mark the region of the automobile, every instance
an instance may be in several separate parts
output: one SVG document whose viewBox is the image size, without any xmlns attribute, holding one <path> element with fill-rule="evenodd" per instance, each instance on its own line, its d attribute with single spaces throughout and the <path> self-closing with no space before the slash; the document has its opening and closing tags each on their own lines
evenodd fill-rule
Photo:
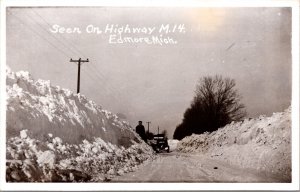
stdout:
<svg viewBox="0 0 300 192">
<path fill-rule="evenodd" d="M 164 134 L 157 134 L 152 136 L 154 137 L 150 140 L 149 139 L 149 143 L 155 152 L 156 151 L 158 153 L 165 151 L 169 153 L 170 152 L 170 148 L 168 144 L 168 140 L 165 136 Z"/>
</svg>

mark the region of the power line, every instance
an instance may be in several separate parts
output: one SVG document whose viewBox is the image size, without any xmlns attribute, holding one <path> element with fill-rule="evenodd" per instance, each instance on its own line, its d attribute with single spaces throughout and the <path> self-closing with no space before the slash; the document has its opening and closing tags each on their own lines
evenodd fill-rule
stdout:
<svg viewBox="0 0 300 192">
<path fill-rule="evenodd" d="M 70 49 L 68 45 L 65 44 L 62 40 L 58 38 L 54 35 L 51 33 L 40 24 L 37 21 L 27 14 L 26 13 L 27 17 L 28 17 L 38 25 L 39 25 L 39 27 L 43 29 L 45 31 L 46 31 L 47 34 L 49 34 L 62 44 L 63 46 L 70 50 L 70 52 L 72 52 L 76 54 L 77 54 L 77 53 Z M 41 16 L 37 13 L 37 15 L 39 15 L 46 24 L 50 26 L 50 24 Z M 83 54 L 77 49 L 76 48 L 77 52 L 80 52 L 82 56 L 83 55 L 85 54 Z M 90 70 L 93 71 L 95 70 Z M 101 77 L 100 79 L 102 79 Z M 98 77 L 99 79 L 99 76 Z"/>
<path fill-rule="evenodd" d="M 120 94 L 114 86 L 113 87 L 111 83 L 109 86 L 108 82 L 109 83 L 105 77 L 101 76 L 98 76 L 102 74 L 101 73 L 97 73 L 96 70 L 96 68 L 93 68 L 91 71 L 95 72 L 95 76 L 97 77 L 107 84 L 108 84 L 108 86 L 113 93 L 114 91 L 114 94 L 120 95 Z M 88 68 L 92 66 L 87 66 Z"/>
<path fill-rule="evenodd" d="M 99 78 L 97 76 L 96 74 L 95 76 L 96 72 L 93 76 L 93 74 L 91 74 L 91 72 L 87 70 L 83 67 L 82 70 L 84 71 L 88 78 L 89 77 L 93 82 L 102 82 L 104 82 L 100 80 L 100 81 L 99 80 Z M 111 87 L 109 86 L 103 86 L 104 90 L 106 90 L 109 95 L 107 95 L 111 97 L 115 100 L 120 104 L 121 104 L 121 103 L 117 97 L 116 98 L 114 94 L 116 93 L 111 89 Z M 101 92 L 103 92 L 102 90 Z"/>
<path fill-rule="evenodd" d="M 45 41 L 47 42 L 57 50 L 65 56 L 69 58 L 71 57 L 65 52 L 65 51 L 61 49 L 51 42 L 45 38 L 37 32 L 31 27 L 29 26 L 24 22 L 17 16 L 11 13 L 11 15 L 13 15 L 19 22 L 23 24 L 34 33 L 44 40 Z"/>
<path fill-rule="evenodd" d="M 103 87 L 103 89 L 107 91 L 106 94 L 107 92 L 107 96 L 109 96 L 113 98 L 114 100 L 120 104 L 122 104 L 119 99 L 114 96 L 113 94 L 108 94 L 113 92 L 111 90 L 107 90 L 110 88 L 108 87 Z M 89 77 L 92 81 L 96 82 L 99 80 L 94 77 L 96 76 L 91 75 L 89 71 L 88 71 L 83 68 L 82 68 L 84 72 L 85 70 L 87 77 Z"/>
<path fill-rule="evenodd" d="M 71 44 L 71 48 L 73 48 L 76 52 L 77 50 L 77 54 L 78 53 L 84 57 L 87 58 L 87 56 L 81 52 L 81 51 L 76 48 L 77 47 L 72 44 L 72 43 L 62 36 L 59 37 L 62 37 L 70 46 Z M 44 21 L 42 22 L 45 22 L 49 27 L 53 27 L 52 26 L 49 22 L 45 21 L 47 20 L 45 19 L 37 12 L 32 9 L 33 14 L 34 13 Z"/>
<path fill-rule="evenodd" d="M 92 65 L 88 65 L 88 69 L 90 67 L 94 69 L 90 70 L 96 73 L 95 74 L 98 78 L 103 80 L 104 81 L 106 79 L 102 73 L 94 66 Z M 71 44 L 71 42 L 69 42 L 62 36 L 61 36 L 65 41 L 69 43 L 73 49 L 77 51 L 81 55 L 86 57 L 84 53 L 83 53 L 78 49 Z M 50 28 L 51 26 L 51 24 L 44 19 L 40 14 L 33 10 L 31 11 L 33 12 L 43 20 L 43 22 L 45 22 Z M 107 85 L 109 86 L 113 89 L 111 90 L 116 90 L 112 92 L 117 93 L 117 95 L 121 95 L 120 94 L 117 90 L 116 88 L 111 85 Z M 51 33 L 50 34 L 53 36 L 58 40 L 65 45 L 65 43 L 63 42 Z M 49 31 L 45 29 L 39 24 L 43 29 L 44 30 L 48 33 L 50 32 Z M 67 46 L 64 46 L 66 47 L 71 51 L 74 53 L 76 53 L 72 50 Z"/>
<path fill-rule="evenodd" d="M 71 47 L 83 56 L 87 58 L 83 52 L 82 52 L 73 45 L 72 44 L 71 42 L 67 41 L 67 39 L 62 36 L 61 36 L 65 41 L 69 43 L 70 46 L 71 44 Z M 39 13 L 33 10 L 31 11 L 36 14 L 38 16 L 50 27 L 51 27 L 51 24 L 44 19 Z M 96 70 L 97 74 L 101 75 L 99 76 L 105 79 L 104 75 L 95 67 L 92 65 L 88 65 L 95 68 L 92 69 L 95 70 Z M 62 42 L 61 39 L 60 42 Z"/>
<path fill-rule="evenodd" d="M 26 14 L 27 17 L 29 18 L 35 23 L 48 34 L 52 35 L 50 36 L 52 37 L 61 43 L 61 45 L 62 45 L 70 51 L 71 54 L 71 52 L 76 55 L 78 54 L 72 50 L 67 46 L 69 45 L 67 45 L 62 41 L 58 38 L 52 33 L 48 30 L 43 27 L 45 26 L 43 26 L 36 20 L 32 17 L 30 15 Z"/>
<path fill-rule="evenodd" d="M 25 15 L 29 18 L 41 28 L 49 35 L 49 34 L 60 43 L 63 47 L 67 48 L 70 52 L 78 54 L 76 52 L 71 49 L 70 49 L 69 45 L 71 45 L 71 47 L 79 53 L 84 56 L 86 54 L 84 54 L 79 50 L 76 48 L 62 36 L 61 36 L 67 43 L 64 42 L 60 39 L 55 36 L 46 29 L 36 20 L 27 14 Z M 97 78 L 102 80 L 99 81 L 105 81 L 107 84 L 106 90 L 114 94 L 111 96 L 120 103 L 118 99 L 113 95 L 115 94 L 120 95 L 116 88 L 111 85 L 109 85 L 105 77 L 104 76 L 95 66 L 92 65 L 87 67 L 91 69 L 92 67 L 93 69 L 89 71 L 94 72 L 94 76 L 96 77 L 96 81 L 98 81 Z M 30 27 L 17 16 L 11 13 L 14 16 L 22 23 L 41 38 L 47 42 L 56 49 L 62 53 L 69 58 L 71 58 L 67 52 L 62 49 L 58 47 L 50 41 L 39 34 L 34 28 Z M 49 26 L 51 27 L 51 26 L 41 15 L 36 12 L 32 10 L 37 15 Z M 88 71 L 84 70 L 84 71 L 88 72 L 88 76 L 93 77 Z"/>
</svg>

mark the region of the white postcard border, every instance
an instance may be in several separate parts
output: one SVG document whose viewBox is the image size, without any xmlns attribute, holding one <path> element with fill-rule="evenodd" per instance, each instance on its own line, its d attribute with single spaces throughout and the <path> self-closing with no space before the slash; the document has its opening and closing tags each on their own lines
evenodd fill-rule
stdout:
<svg viewBox="0 0 300 192">
<path fill-rule="evenodd" d="M 111 191 L 122 190 L 126 191 L 139 190 L 147 191 L 154 190 L 186 190 L 190 191 L 197 190 L 274 190 L 278 191 L 287 190 L 299 190 L 299 0 L 266 0 L 260 1 L 256 0 L 238 1 L 240 0 L 220 1 L 194 1 L 190 0 L 186 1 L 149 1 L 143 0 L 113 1 L 103 0 L 99 1 L 91 0 L 77 0 L 73 1 L 67 0 L 50 0 L 46 1 L 28 0 L 2 0 L 1 5 L 1 44 L 0 87 L 0 104 L 1 108 L 0 115 L 0 126 L 1 124 L 0 141 L 1 152 L 0 159 L 0 190 L 29 191 L 37 190 L 58 191 L 68 190 L 69 191 L 89 191 L 93 190 L 102 191 Z M 203 183 L 113 183 L 6 183 L 5 179 L 6 131 L 6 86 L 5 82 L 6 76 L 5 70 L 6 66 L 6 7 L 11 6 L 19 7 L 23 6 L 27 7 L 36 6 L 66 6 L 70 7 L 83 6 L 91 6 L 140 7 L 229 7 L 292 7 L 292 96 L 292 183 Z"/>
</svg>

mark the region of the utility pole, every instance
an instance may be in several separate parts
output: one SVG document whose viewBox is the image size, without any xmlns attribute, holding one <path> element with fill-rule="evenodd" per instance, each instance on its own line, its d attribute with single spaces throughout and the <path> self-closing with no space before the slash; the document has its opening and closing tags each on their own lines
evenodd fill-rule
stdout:
<svg viewBox="0 0 300 192">
<path fill-rule="evenodd" d="M 152 122 L 146 122 L 148 125 L 148 135 L 150 133 L 149 130 L 149 124 Z"/>
<path fill-rule="evenodd" d="M 88 62 L 89 62 L 89 59 L 85 60 L 81 60 L 81 58 L 78 59 L 80 60 L 73 60 L 71 57 L 70 62 L 78 62 L 78 69 L 77 84 L 77 95 L 80 91 L 80 71 L 81 63 Z"/>
</svg>

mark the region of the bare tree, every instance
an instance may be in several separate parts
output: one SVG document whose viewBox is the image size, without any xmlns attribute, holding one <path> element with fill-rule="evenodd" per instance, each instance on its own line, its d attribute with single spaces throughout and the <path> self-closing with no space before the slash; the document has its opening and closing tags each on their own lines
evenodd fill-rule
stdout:
<svg viewBox="0 0 300 192">
<path fill-rule="evenodd" d="M 200 78 L 199 82 L 196 87 L 195 95 L 194 99 L 191 104 L 190 108 L 187 109 L 184 115 L 183 121 L 176 129 L 173 137 L 177 139 L 181 139 L 184 137 L 193 133 L 199 134 L 207 131 L 211 132 L 231 122 L 240 120 L 245 117 L 246 113 L 244 109 L 246 107 L 240 103 L 241 97 L 238 92 L 235 88 L 236 84 L 234 80 L 229 78 L 224 78 L 219 75 L 212 77 L 206 77 Z"/>
<path fill-rule="evenodd" d="M 219 74 L 214 77 L 205 77 L 200 79 L 199 83 L 196 88 L 196 93 L 195 102 L 199 104 L 208 112 L 213 115 L 215 120 L 217 120 L 222 124 L 226 124 L 232 121 L 237 121 L 242 119 L 246 114 L 244 110 L 245 106 L 240 103 L 241 96 L 240 96 L 235 88 L 236 84 L 234 80 L 229 78 L 223 78 Z"/>
</svg>

